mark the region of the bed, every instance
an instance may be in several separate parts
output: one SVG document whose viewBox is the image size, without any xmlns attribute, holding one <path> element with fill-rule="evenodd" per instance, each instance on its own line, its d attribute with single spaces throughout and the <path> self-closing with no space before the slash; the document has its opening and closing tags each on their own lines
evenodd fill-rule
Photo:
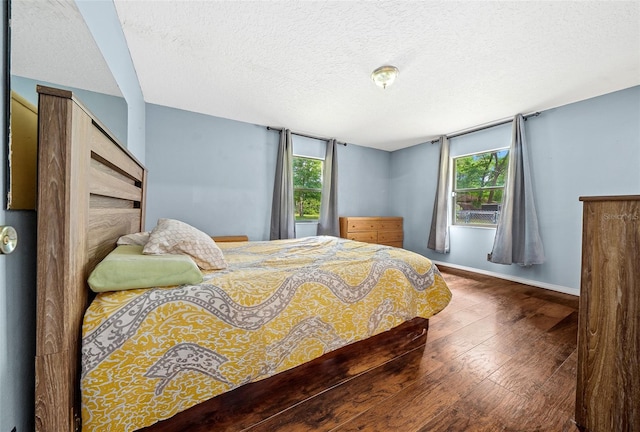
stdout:
<svg viewBox="0 0 640 432">
<path fill-rule="evenodd" d="M 146 171 L 69 92 L 40 86 L 38 233 L 38 272 L 36 374 L 36 429 L 44 431 L 97 430 L 214 430 L 238 430 L 251 425 L 210 423 L 236 409 L 255 412 L 257 422 L 275 413 L 279 406 L 266 396 L 274 393 L 284 406 L 311 396 L 357 372 L 354 353 L 361 352 L 370 366 L 387 360 L 380 347 L 388 346 L 392 355 L 420 346 L 424 339 L 429 317 L 446 307 L 451 295 L 439 272 L 425 257 L 400 249 L 327 237 L 265 242 L 218 243 L 228 264 L 226 269 L 206 272 L 202 283 L 101 293 L 93 299 L 87 286 L 88 275 L 115 247 L 120 236 L 144 231 Z M 304 385 L 293 377 L 306 377 Z"/>
</svg>

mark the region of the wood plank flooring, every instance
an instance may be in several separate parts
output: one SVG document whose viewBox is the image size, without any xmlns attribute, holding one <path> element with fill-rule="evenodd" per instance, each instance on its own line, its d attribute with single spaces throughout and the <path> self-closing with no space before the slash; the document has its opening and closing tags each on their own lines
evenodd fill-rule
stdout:
<svg viewBox="0 0 640 432">
<path fill-rule="evenodd" d="M 426 344 L 352 378 L 244 430 L 253 432 L 264 431 L 425 431 L 578 431 L 573 422 L 575 398 L 576 346 L 578 298 L 572 296 L 471 273 L 442 268 L 442 272 L 453 293 L 453 300 L 445 310 L 430 320 Z"/>
</svg>

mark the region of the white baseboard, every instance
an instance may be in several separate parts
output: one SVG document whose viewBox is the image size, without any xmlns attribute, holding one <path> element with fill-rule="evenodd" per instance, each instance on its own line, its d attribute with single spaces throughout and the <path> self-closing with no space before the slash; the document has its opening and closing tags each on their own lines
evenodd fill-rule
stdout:
<svg viewBox="0 0 640 432">
<path fill-rule="evenodd" d="M 467 271 L 510 281 L 524 284 L 572 295 L 579 296 L 579 289 L 572 288 L 523 278 L 515 276 L 478 269 L 440 261 L 430 260 L 437 266 L 449 267 L 461 270 Z"/>
</svg>

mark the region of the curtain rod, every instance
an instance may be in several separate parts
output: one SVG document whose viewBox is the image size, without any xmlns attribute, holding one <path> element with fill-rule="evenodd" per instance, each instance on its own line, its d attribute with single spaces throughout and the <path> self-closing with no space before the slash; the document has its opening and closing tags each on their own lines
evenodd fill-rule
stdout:
<svg viewBox="0 0 640 432">
<path fill-rule="evenodd" d="M 453 138 L 475 132 L 494 127 L 512 122 L 514 118 L 509 118 L 511 119 L 502 120 L 492 123 L 479 126 L 445 135 L 448 138 Z M 539 116 L 542 112 L 535 112 L 522 116 L 526 120 L 531 117 Z M 439 138 L 429 141 L 433 144 L 439 142 Z"/>
<path fill-rule="evenodd" d="M 291 131 L 291 134 L 303 137 L 320 140 L 325 141 L 329 141 L 330 139 L 331 138 L 326 138 L 309 135 L 307 134 L 299 133 Z M 284 129 L 282 128 L 278 128 L 274 127 L 266 126 L 267 130 L 281 131 Z M 336 143 L 342 145 L 347 146 L 347 142 L 341 142 L 336 140 Z"/>
</svg>

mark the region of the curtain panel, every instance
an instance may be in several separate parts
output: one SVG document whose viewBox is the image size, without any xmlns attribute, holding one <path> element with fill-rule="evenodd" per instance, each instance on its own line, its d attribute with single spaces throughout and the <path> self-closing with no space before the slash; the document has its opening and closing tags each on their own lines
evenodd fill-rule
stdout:
<svg viewBox="0 0 640 432">
<path fill-rule="evenodd" d="M 283 129 L 280 133 L 280 139 L 277 158 L 272 207 L 270 233 L 270 240 L 295 238 L 295 220 L 293 174 L 293 145 L 291 137 L 291 131 L 288 129 Z"/>
<path fill-rule="evenodd" d="M 531 177 L 528 144 L 525 136 L 524 117 L 519 114 L 514 118 L 512 132 L 512 140 L 509 152 L 509 165 L 501 213 L 499 219 L 492 251 L 488 257 L 491 262 L 510 265 L 514 263 L 526 266 L 543 263 L 545 259 L 542 241 L 539 232 L 538 222 L 533 193 Z"/>
<path fill-rule="evenodd" d="M 325 158 L 323 168 L 323 179 L 321 200 L 320 215 L 317 232 L 318 235 L 327 235 L 339 237 L 339 224 L 337 206 L 337 186 L 338 181 L 337 177 L 338 173 L 337 164 L 337 143 L 335 139 L 327 141 Z"/>
<path fill-rule="evenodd" d="M 440 161 L 436 193 L 433 210 L 433 214 L 427 247 L 439 253 L 448 253 L 449 249 L 450 193 L 451 193 L 450 180 L 449 139 L 445 136 L 439 137 L 440 151 Z"/>
</svg>

